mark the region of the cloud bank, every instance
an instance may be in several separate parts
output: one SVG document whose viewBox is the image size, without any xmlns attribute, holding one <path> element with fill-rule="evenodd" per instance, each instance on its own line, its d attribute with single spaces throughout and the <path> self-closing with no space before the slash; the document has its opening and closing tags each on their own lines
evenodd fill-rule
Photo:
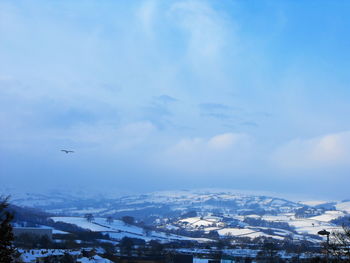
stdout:
<svg viewBox="0 0 350 263">
<path fill-rule="evenodd" d="M 348 50 L 350 21 L 344 7 L 326 5 L 321 1 L 317 9 L 310 3 L 305 3 L 302 7 L 292 2 L 280 4 L 261 1 L 259 10 L 249 2 L 180 0 L 176 1 L 147 0 L 143 1 L 72 2 L 66 1 L 0 1 L 0 178 L 2 182 L 27 185 L 38 181 L 47 186 L 55 185 L 59 181 L 77 185 L 102 183 L 127 189 L 148 190 L 167 188 L 206 186 L 253 188 L 265 188 L 269 190 L 294 191 L 317 177 L 320 185 L 333 185 L 339 189 L 350 181 L 345 176 L 349 171 L 349 106 L 350 92 L 347 85 L 350 81 L 348 71 L 350 58 Z M 73 148 L 77 153 L 69 158 L 61 155 L 60 148 Z"/>
<path fill-rule="evenodd" d="M 284 169 L 292 169 L 296 171 L 306 169 L 310 170 L 315 169 L 320 169 L 334 167 L 345 167 L 349 168 L 350 164 L 349 162 L 350 158 L 350 131 L 344 131 L 346 132 L 335 133 L 307 139 L 295 139 L 278 147 L 272 154 L 272 158 L 276 165 Z"/>
</svg>

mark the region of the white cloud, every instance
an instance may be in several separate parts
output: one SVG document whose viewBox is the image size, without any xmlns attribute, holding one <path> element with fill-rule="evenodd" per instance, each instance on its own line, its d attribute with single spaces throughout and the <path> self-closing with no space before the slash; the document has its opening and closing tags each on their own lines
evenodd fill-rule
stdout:
<svg viewBox="0 0 350 263">
<path fill-rule="evenodd" d="M 208 141 L 208 147 L 212 149 L 221 150 L 229 149 L 233 144 L 238 143 L 239 143 L 239 140 L 243 139 L 244 136 L 240 134 L 226 133 L 225 134 L 221 134 L 213 137 Z"/>
<path fill-rule="evenodd" d="M 251 158 L 252 139 L 245 134 L 226 133 L 217 135 L 210 138 L 203 138 L 199 137 L 195 138 L 188 138 L 182 139 L 170 147 L 158 157 L 157 162 L 169 167 L 185 172 L 219 172 L 232 172 L 232 169 L 243 166 L 245 165 L 247 160 Z"/>
<path fill-rule="evenodd" d="M 313 169 L 330 168 L 341 167 L 349 165 L 350 155 L 350 131 L 335 133 L 308 139 L 295 139 L 279 147 L 272 155 L 272 160 L 274 164 L 281 168 L 290 169 Z"/>
</svg>

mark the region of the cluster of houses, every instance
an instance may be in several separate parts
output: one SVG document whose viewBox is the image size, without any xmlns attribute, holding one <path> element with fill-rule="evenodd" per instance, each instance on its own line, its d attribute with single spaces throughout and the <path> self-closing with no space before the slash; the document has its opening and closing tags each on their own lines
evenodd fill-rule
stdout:
<svg viewBox="0 0 350 263">
<path fill-rule="evenodd" d="M 177 254 L 179 255 L 172 255 L 170 259 L 168 256 L 150 256 L 144 257 L 122 256 L 115 257 L 113 261 L 102 256 L 97 254 L 87 257 L 82 256 L 81 251 L 77 250 L 76 251 L 72 250 L 52 249 L 33 249 L 29 250 L 21 250 L 21 261 L 24 263 L 44 263 L 48 262 L 47 259 L 49 256 L 53 262 L 61 262 L 66 255 L 69 254 L 73 260 L 73 262 L 80 263 L 232 263 L 235 261 L 229 260 L 209 259 L 199 258 L 195 258 L 191 255 Z"/>
<path fill-rule="evenodd" d="M 88 257 L 83 255 L 82 250 L 53 249 L 20 249 L 19 251 L 21 255 L 21 261 L 25 263 L 45 263 L 49 257 L 59 262 L 66 256 L 68 255 L 77 263 L 170 263 L 224 263 L 230 263 L 233 261 L 223 261 L 212 259 L 195 258 L 193 255 L 183 254 L 172 254 L 169 258 L 169 255 L 159 256 L 147 256 L 143 257 L 135 256 L 117 256 L 112 260 L 103 257 L 103 253 L 97 253 Z M 51 240 L 53 236 L 53 232 L 51 228 L 23 227 L 14 227 L 13 230 L 14 236 L 18 238 L 25 234 L 33 235 L 37 237 L 41 237 L 45 236 Z"/>
</svg>

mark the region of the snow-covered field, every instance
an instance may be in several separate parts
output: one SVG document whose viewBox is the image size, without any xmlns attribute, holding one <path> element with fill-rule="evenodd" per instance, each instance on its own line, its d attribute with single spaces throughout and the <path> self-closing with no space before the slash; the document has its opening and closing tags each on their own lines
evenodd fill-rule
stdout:
<svg viewBox="0 0 350 263">
<path fill-rule="evenodd" d="M 89 258 L 81 256 L 81 250 L 76 250 L 54 249 L 33 249 L 27 250 L 19 249 L 19 251 L 21 255 L 21 259 L 23 263 L 44 262 L 46 262 L 44 258 L 51 256 L 63 256 L 64 254 L 68 254 L 76 258 L 76 261 L 80 263 L 111 263 L 113 262 L 109 260 L 102 257 L 98 255 L 95 255 Z"/>
<path fill-rule="evenodd" d="M 115 220 L 111 223 L 107 223 L 106 218 L 96 218 L 90 222 L 82 217 L 52 217 L 51 219 L 57 222 L 63 222 L 76 225 L 79 227 L 92 231 L 96 232 L 100 232 L 104 234 L 108 234 L 111 238 L 120 240 L 124 237 L 138 238 L 143 239 L 147 241 L 154 240 L 164 241 L 181 240 L 191 240 L 201 242 L 207 242 L 211 240 L 204 238 L 194 238 L 171 234 L 169 234 L 157 231 L 146 231 L 142 228 L 137 226 L 125 224 L 122 220 Z"/>
<path fill-rule="evenodd" d="M 330 221 L 342 216 L 343 216 L 347 215 L 342 211 L 327 211 L 323 214 L 318 216 L 312 217 L 310 219 L 323 222 L 330 222 Z"/>
<path fill-rule="evenodd" d="M 338 231 L 342 229 L 331 221 L 349 214 L 350 210 L 350 201 L 314 201 L 296 202 L 277 197 L 257 195 L 253 193 L 246 193 L 237 191 L 204 189 L 204 190 L 163 191 L 145 194 L 124 196 L 112 199 L 108 199 L 102 195 L 97 195 L 93 198 L 89 195 L 84 195 L 80 199 L 79 194 L 65 194 L 58 192 L 34 194 L 22 193 L 18 195 L 14 194 L 13 199 L 14 204 L 23 206 L 36 207 L 56 215 L 52 220 L 70 223 L 89 230 L 108 234 L 115 239 L 119 239 L 125 236 L 139 238 L 147 240 L 155 239 L 164 241 L 175 240 L 193 240 L 204 241 L 208 239 L 196 239 L 162 232 L 166 230 L 181 231 L 202 231 L 207 234 L 216 231 L 223 237 L 230 235 L 254 238 L 258 236 L 272 237 L 279 239 L 290 236 L 300 239 L 305 235 L 310 235 L 308 239 L 314 239 L 319 230 Z M 126 215 L 132 216 L 157 227 L 159 231 L 146 231 L 140 227 L 127 225 L 119 219 L 110 224 L 104 219 L 108 216 L 119 218 Z M 259 227 L 254 224 L 249 225 L 245 219 L 252 218 L 257 221 L 266 221 L 271 223 L 269 228 Z M 88 222 L 83 216 L 88 213 L 92 213 L 95 217 L 94 222 Z M 299 210 L 307 209 L 307 213 L 296 216 Z M 188 217 L 183 216 L 190 212 L 196 213 Z M 274 224 L 279 222 L 285 224 Z M 55 230 L 54 233 L 61 233 Z"/>
<path fill-rule="evenodd" d="M 186 218 L 179 221 L 179 222 L 188 224 L 189 225 L 192 227 L 210 227 L 215 226 L 220 223 L 219 218 L 211 217 L 199 218 L 201 217 L 193 217 L 191 218 Z"/>
<path fill-rule="evenodd" d="M 82 252 L 79 250 L 75 251 L 71 251 L 60 249 L 36 249 L 26 250 L 20 249 L 18 250 L 21 254 L 21 257 L 22 261 L 26 263 L 29 262 L 38 262 L 39 258 L 41 258 L 49 256 L 63 256 L 65 252 L 66 253 L 69 252 L 69 254 L 77 256 Z"/>
<path fill-rule="evenodd" d="M 199 217 L 186 218 L 179 221 L 181 223 L 186 222 L 187 228 L 191 226 L 193 230 L 203 226 L 203 230 L 207 233 L 211 231 L 217 231 L 220 236 L 227 236 L 244 237 L 255 238 L 260 236 L 269 237 L 277 239 L 282 239 L 289 236 L 300 240 L 306 238 L 304 235 L 318 235 L 318 232 L 324 229 L 333 232 L 342 230 L 342 227 L 334 225 L 330 221 L 346 214 L 341 211 L 325 211 L 325 213 L 320 215 L 309 218 L 296 218 L 293 213 L 287 213 L 276 216 L 274 215 L 266 215 L 262 216 L 252 215 L 246 216 L 248 217 L 274 222 L 279 222 L 286 223 L 293 228 L 295 232 L 279 228 L 263 227 L 255 227 L 244 225 L 238 228 L 234 227 L 223 227 L 219 219 L 210 221 Z M 243 221 L 245 216 L 233 216 L 233 218 Z M 307 239 L 311 241 L 318 242 L 318 240 L 309 236 Z M 269 232 L 274 232 L 271 235 Z"/>
<path fill-rule="evenodd" d="M 342 202 L 337 204 L 336 206 L 337 210 L 346 211 L 344 212 L 350 213 L 350 201 L 345 201 L 347 202 Z"/>
</svg>

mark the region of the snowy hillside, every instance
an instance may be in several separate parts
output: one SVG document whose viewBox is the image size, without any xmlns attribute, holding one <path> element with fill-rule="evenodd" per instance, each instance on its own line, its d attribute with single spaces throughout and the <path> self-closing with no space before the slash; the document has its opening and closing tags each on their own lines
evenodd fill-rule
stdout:
<svg viewBox="0 0 350 263">
<path fill-rule="evenodd" d="M 125 196 L 118 198 L 107 198 L 102 195 L 88 196 L 69 193 L 69 194 L 57 191 L 46 193 L 35 194 L 29 193 L 12 193 L 12 200 L 16 205 L 39 208 L 52 213 L 76 216 L 80 216 L 90 212 L 103 216 L 112 215 L 116 216 L 131 213 L 135 215 L 152 213 L 153 214 L 176 211 L 196 210 L 207 211 L 218 210 L 216 211 L 225 214 L 247 214 L 258 211 L 271 213 L 292 212 L 303 205 L 280 198 L 243 194 L 236 193 L 238 192 L 201 190 L 202 191 L 176 191 L 160 192 L 138 195 Z"/>
<path fill-rule="evenodd" d="M 116 239 L 120 239 L 125 236 L 139 238 L 147 240 L 155 239 L 163 241 L 180 240 L 192 240 L 203 241 L 218 237 L 241 237 L 254 238 L 263 236 L 281 240 L 285 238 L 302 239 L 318 242 L 322 239 L 316 234 L 321 230 L 337 231 L 341 229 L 339 225 L 334 224 L 332 220 L 339 218 L 346 217 L 350 209 L 350 201 L 338 202 L 312 201 L 298 203 L 281 198 L 230 191 L 210 190 L 195 190 L 191 191 L 166 191 L 137 195 L 132 195 L 113 198 L 108 198 L 102 195 L 68 194 L 57 191 L 48 193 L 35 194 L 25 193 L 13 194 L 12 203 L 20 206 L 33 207 L 41 209 L 51 214 L 53 220 L 73 224 L 89 230 L 104 233 Z M 133 216 L 137 221 L 149 226 L 155 231 L 145 231 L 141 225 L 137 226 L 127 225 L 119 219 L 125 216 Z M 89 222 L 83 217 L 88 213 L 94 216 L 94 221 Z M 107 223 L 106 218 L 114 218 L 113 223 Z"/>
<path fill-rule="evenodd" d="M 210 240 L 203 238 L 193 238 L 170 234 L 166 234 L 162 232 L 156 231 L 152 231 L 146 232 L 143 228 L 132 225 L 126 225 L 123 221 L 119 220 L 114 220 L 108 223 L 105 218 L 96 218 L 90 222 L 84 218 L 80 217 L 51 217 L 56 222 L 62 222 L 76 225 L 82 228 L 95 232 L 100 232 L 104 234 L 108 234 L 111 238 L 116 239 L 121 239 L 124 237 L 136 238 L 143 239 L 147 241 L 153 240 L 157 240 L 165 242 L 180 240 L 189 240 L 201 242 L 205 242 Z"/>
</svg>

